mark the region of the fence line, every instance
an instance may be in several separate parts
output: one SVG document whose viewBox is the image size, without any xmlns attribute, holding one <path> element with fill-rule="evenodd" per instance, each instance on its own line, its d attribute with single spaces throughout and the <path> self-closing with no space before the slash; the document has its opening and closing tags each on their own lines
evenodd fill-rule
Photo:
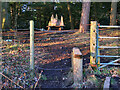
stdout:
<svg viewBox="0 0 120 90">
<path fill-rule="evenodd" d="M 103 64 L 105 65 L 101 66 L 100 67 L 101 62 L 100 64 L 100 57 L 115 57 L 119 58 L 120 56 L 105 55 L 100 55 L 100 48 L 111 48 L 109 49 L 114 48 L 112 49 L 116 48 L 120 48 L 120 46 L 99 46 L 99 40 L 100 38 L 107 39 L 119 39 L 120 37 L 101 37 L 103 36 L 99 37 L 99 28 L 112 28 L 113 30 L 113 28 L 117 29 L 115 28 L 120 28 L 120 26 L 111 26 L 99 25 L 98 27 L 97 22 L 98 21 L 91 21 L 91 25 L 90 36 L 90 64 L 94 64 L 98 66 L 99 68 L 99 69 L 108 65 L 120 65 L 119 63 L 114 63 L 116 62 L 120 60 L 120 59 L 118 59 L 114 61 L 108 62 L 110 63 L 104 63 L 106 64 L 102 63 Z M 106 29 L 102 29 L 104 30 Z"/>
</svg>

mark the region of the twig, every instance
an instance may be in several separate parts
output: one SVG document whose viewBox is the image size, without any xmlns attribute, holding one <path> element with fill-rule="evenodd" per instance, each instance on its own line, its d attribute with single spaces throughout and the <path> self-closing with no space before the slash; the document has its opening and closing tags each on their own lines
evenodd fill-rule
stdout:
<svg viewBox="0 0 120 90">
<path fill-rule="evenodd" d="M 0 73 L 0 74 L 9 80 L 13 83 L 20 87 L 20 88 L 24 88 L 23 87 L 19 85 L 6 76 L 4 74 Z"/>
<path fill-rule="evenodd" d="M 37 85 L 39 80 L 40 80 L 41 76 L 41 75 L 43 71 L 41 71 L 41 74 L 40 72 L 39 77 L 36 83 L 35 84 L 34 89 L 35 89 Z"/>
</svg>

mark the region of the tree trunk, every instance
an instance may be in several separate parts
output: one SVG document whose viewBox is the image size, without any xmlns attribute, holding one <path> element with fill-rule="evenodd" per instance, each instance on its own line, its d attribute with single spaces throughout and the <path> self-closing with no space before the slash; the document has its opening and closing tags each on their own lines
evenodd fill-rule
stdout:
<svg viewBox="0 0 120 90">
<path fill-rule="evenodd" d="M 89 19 L 90 7 L 90 2 L 84 2 L 84 0 L 83 0 L 82 7 L 81 19 L 80 24 L 79 32 L 83 33 L 87 31 L 88 27 L 87 23 L 88 24 L 89 23 Z"/>
<path fill-rule="evenodd" d="M 15 9 L 15 18 L 14 25 L 16 26 L 14 26 L 17 30 L 17 24 L 18 12 L 18 3 L 16 1 L 15 6 L 16 4 Z"/>
<path fill-rule="evenodd" d="M 7 2 L 6 1 L 3 5 L 5 6 L 3 6 L 5 10 L 4 15 L 5 19 L 4 28 L 9 28 L 10 26 L 10 16 L 9 18 L 10 14 L 8 12 L 9 7 L 9 3 Z"/>
<path fill-rule="evenodd" d="M 10 6 L 11 14 L 11 21 L 10 19 L 11 23 L 11 28 L 15 28 L 15 23 L 16 11 L 16 3 L 13 3 L 11 7 Z"/>
<path fill-rule="evenodd" d="M 37 15 L 37 23 L 38 21 L 37 25 L 38 23 L 38 28 L 41 29 L 42 28 L 41 25 L 41 12 L 38 12 Z M 42 11 L 41 7 L 40 6 L 40 11 Z"/>
<path fill-rule="evenodd" d="M 10 26 L 12 29 L 13 19 L 13 9 L 14 8 L 10 7 L 10 18 L 11 16 L 10 21 L 11 21 Z"/>
<path fill-rule="evenodd" d="M 71 25 L 71 29 L 74 29 L 72 18 L 71 10 L 70 9 L 70 5 L 68 1 L 67 6 L 69 14 L 70 23 Z"/>
<path fill-rule="evenodd" d="M 7 12 L 7 3 L 5 2 L 3 2 L 2 11 L 2 28 L 5 28 L 6 27 L 6 23 L 8 22 L 6 22 Z"/>
<path fill-rule="evenodd" d="M 111 10 L 110 21 L 110 25 L 116 25 L 116 19 L 117 7 L 117 2 L 114 1 L 116 0 L 112 0 L 111 6 Z"/>
<path fill-rule="evenodd" d="M 38 16 L 40 16 L 39 19 L 39 28 L 42 28 L 41 23 L 41 14 Z"/>
<path fill-rule="evenodd" d="M 1 14 L 2 10 L 2 2 L 0 2 L 0 73 L 3 73 L 2 72 L 2 14 L 1 16 L 2 12 Z M 0 90 L 2 89 L 2 75 L 0 74 Z"/>
</svg>

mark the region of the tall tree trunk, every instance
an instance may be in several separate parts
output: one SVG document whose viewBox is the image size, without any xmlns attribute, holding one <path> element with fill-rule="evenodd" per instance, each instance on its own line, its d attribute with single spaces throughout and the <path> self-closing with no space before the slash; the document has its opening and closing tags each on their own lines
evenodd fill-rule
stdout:
<svg viewBox="0 0 120 90">
<path fill-rule="evenodd" d="M 14 44 L 16 44 L 15 40 L 18 40 L 17 31 L 17 25 L 18 13 L 18 3 L 16 1 L 15 6 L 15 17 L 14 26 L 15 30 L 14 37 Z M 17 42 L 17 44 L 18 44 L 18 43 Z"/>
<path fill-rule="evenodd" d="M 5 28 L 6 18 L 6 2 L 3 2 L 2 11 L 2 28 Z"/>
<path fill-rule="evenodd" d="M 85 0 L 83 0 L 82 7 L 81 19 L 80 24 L 79 32 L 83 33 L 87 31 L 88 27 L 87 23 L 88 24 L 89 23 L 89 19 L 90 7 L 90 2 L 85 2 Z"/>
<path fill-rule="evenodd" d="M 16 1 L 15 6 L 15 18 L 14 25 L 16 26 L 14 26 L 17 30 L 17 24 L 18 12 L 18 3 Z"/>
<path fill-rule="evenodd" d="M 41 23 L 41 13 L 39 16 L 39 21 L 38 19 L 39 23 L 39 28 L 42 28 Z"/>
<path fill-rule="evenodd" d="M 2 14 L 1 16 L 2 12 L 1 14 L 2 10 L 2 2 L 0 2 L 0 73 L 3 73 L 2 72 Z M 1 90 L 2 86 L 2 75 L 0 74 L 0 90 Z"/>
<path fill-rule="evenodd" d="M 68 1 L 67 6 L 69 14 L 70 23 L 71 25 L 71 29 L 74 29 L 72 18 L 71 10 L 70 9 L 70 5 Z"/>
<path fill-rule="evenodd" d="M 111 6 L 111 10 L 110 21 L 110 25 L 116 25 L 116 19 L 117 7 L 117 2 L 114 2 L 117 0 L 112 0 Z"/>
<path fill-rule="evenodd" d="M 10 19 L 8 11 L 9 7 L 9 6 L 8 2 L 1 2 L 3 3 L 2 6 L 3 4 L 2 9 L 2 28 L 9 28 L 10 26 Z"/>
<path fill-rule="evenodd" d="M 11 28 L 15 28 L 15 23 L 16 11 L 16 3 L 13 3 L 10 8 L 11 10 Z"/>
<path fill-rule="evenodd" d="M 5 13 L 5 20 L 6 18 L 5 23 L 5 28 L 9 28 L 10 24 L 10 19 L 9 15 L 10 15 L 8 12 L 9 7 L 9 3 L 7 2 L 6 1 L 4 5 Z"/>
<path fill-rule="evenodd" d="M 11 25 L 10 27 L 12 28 L 13 22 L 13 7 L 11 5 L 10 10 L 10 15 L 11 19 L 10 17 Z"/>
</svg>

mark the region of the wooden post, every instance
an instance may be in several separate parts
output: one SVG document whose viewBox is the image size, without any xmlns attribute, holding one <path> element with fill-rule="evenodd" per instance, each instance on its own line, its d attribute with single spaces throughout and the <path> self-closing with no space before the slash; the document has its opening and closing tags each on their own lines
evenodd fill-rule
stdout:
<svg viewBox="0 0 120 90">
<path fill-rule="evenodd" d="M 59 27 L 59 31 L 61 31 L 61 27 Z"/>
<path fill-rule="evenodd" d="M 97 21 L 91 21 L 90 34 L 90 64 L 92 65 L 96 65 L 96 33 L 97 25 Z"/>
<path fill-rule="evenodd" d="M 50 30 L 50 26 L 48 26 L 48 32 Z"/>
<path fill-rule="evenodd" d="M 78 48 L 74 47 L 73 49 L 72 56 L 72 64 L 73 72 L 74 84 L 77 85 L 81 82 L 82 82 L 83 78 L 83 61 L 82 54 Z"/>
<path fill-rule="evenodd" d="M 1 14 L 2 10 L 2 2 L 0 2 L 0 73 L 2 73 L 2 12 Z M 2 89 L 2 74 L 0 74 L 0 90 Z"/>
<path fill-rule="evenodd" d="M 34 21 L 32 19 L 30 22 L 30 69 L 33 70 L 34 70 Z"/>
<path fill-rule="evenodd" d="M 111 77 L 106 77 L 106 81 L 105 79 L 103 90 L 107 90 L 105 89 L 109 90 L 110 86 L 110 81 Z"/>
</svg>

